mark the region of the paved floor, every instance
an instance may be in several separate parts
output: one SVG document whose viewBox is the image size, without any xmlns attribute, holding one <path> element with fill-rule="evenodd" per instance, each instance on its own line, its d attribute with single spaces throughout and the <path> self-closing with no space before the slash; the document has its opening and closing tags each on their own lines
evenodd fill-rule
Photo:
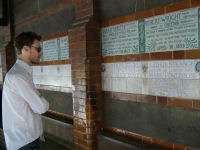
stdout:
<svg viewBox="0 0 200 150">
<path fill-rule="evenodd" d="M 107 149 L 124 150 L 131 150 L 129 149 L 134 150 L 165 150 L 167 149 L 152 146 L 148 145 L 142 145 L 135 143 L 129 147 L 125 146 L 127 147 L 120 147 L 120 146 L 116 148 L 117 142 L 115 143 L 113 139 L 112 140 L 111 138 L 112 142 L 110 142 L 109 143 L 109 138 L 106 137 L 108 140 L 104 140 L 104 142 L 100 141 L 100 146 L 98 148 L 102 150 L 104 149 L 109 150 Z M 64 145 L 56 142 L 50 138 L 46 137 L 45 138 L 46 142 L 41 142 L 40 149 L 41 150 L 76 150 L 72 147 L 74 146 L 68 145 Z M 5 148 L 0 146 L 0 150 L 6 150 Z"/>
<path fill-rule="evenodd" d="M 45 142 L 41 142 L 41 146 L 40 150 L 75 150 L 72 145 L 66 144 L 66 143 L 59 140 L 59 143 L 54 141 L 55 137 L 54 139 L 53 137 L 46 134 L 45 135 Z M 0 141 L 4 141 L 3 131 L 0 127 Z M 6 150 L 4 145 L 4 142 L 0 142 L 0 150 Z"/>
<path fill-rule="evenodd" d="M 45 138 L 46 142 L 41 142 L 41 145 L 40 150 L 74 150 L 72 147 L 68 146 L 69 147 L 65 146 L 64 146 L 53 141 L 51 139 Z M 4 147 L 0 146 L 0 150 L 6 150 Z"/>
<path fill-rule="evenodd" d="M 40 150 L 74 150 L 72 147 L 68 146 L 69 147 L 65 146 L 64 146 L 53 141 L 53 140 L 46 138 L 45 137 L 46 141 L 47 142 L 41 142 L 41 146 Z"/>
<path fill-rule="evenodd" d="M 99 144 L 98 148 L 102 150 L 131 150 L 163 150 L 165 149 L 161 148 L 146 144 L 140 144 L 136 141 L 135 143 L 132 139 L 130 144 L 127 140 L 125 140 L 120 137 L 120 140 L 115 134 L 113 139 L 112 136 L 113 135 L 106 134 L 104 134 L 108 136 L 99 136 Z M 45 135 L 45 142 L 41 142 L 41 145 L 40 150 L 75 150 L 73 146 L 74 145 L 67 144 L 67 143 L 57 139 L 53 137 L 46 134 Z M 0 150 L 6 150 L 5 148 L 1 146 L 2 142 L 0 145 Z M 120 146 L 120 141 L 124 141 L 125 142 L 124 144 Z"/>
</svg>

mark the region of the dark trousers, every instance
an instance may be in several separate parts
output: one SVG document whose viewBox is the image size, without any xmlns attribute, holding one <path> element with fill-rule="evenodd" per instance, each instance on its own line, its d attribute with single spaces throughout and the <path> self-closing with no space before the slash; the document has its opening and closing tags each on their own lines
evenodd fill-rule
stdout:
<svg viewBox="0 0 200 150">
<path fill-rule="evenodd" d="M 39 150 L 40 148 L 40 139 L 39 138 L 34 141 L 24 146 L 17 150 Z"/>
</svg>

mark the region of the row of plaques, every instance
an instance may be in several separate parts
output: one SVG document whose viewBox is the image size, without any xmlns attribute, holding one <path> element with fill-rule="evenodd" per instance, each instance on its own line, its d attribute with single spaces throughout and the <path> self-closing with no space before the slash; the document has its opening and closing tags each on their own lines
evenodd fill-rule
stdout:
<svg viewBox="0 0 200 150">
<path fill-rule="evenodd" d="M 183 50 L 200 49 L 200 8 L 192 8 L 194 9 L 189 9 L 163 15 L 157 16 L 152 17 L 140 20 L 134 21 L 129 22 L 107 27 L 101 28 L 101 39 L 102 55 L 104 56 L 117 55 L 130 54 L 145 53 L 158 52 L 179 50 Z"/>
<path fill-rule="evenodd" d="M 189 9 L 167 14 L 129 22 L 107 27 L 101 28 L 101 44 L 102 56 L 121 55 L 130 54 L 145 53 L 158 52 L 180 50 L 185 50 L 200 49 L 200 8 L 192 8 L 194 9 Z M 69 58 L 69 49 L 68 36 L 58 38 L 41 42 L 41 46 L 43 50 L 43 54 L 40 61 L 64 60 Z"/>
</svg>

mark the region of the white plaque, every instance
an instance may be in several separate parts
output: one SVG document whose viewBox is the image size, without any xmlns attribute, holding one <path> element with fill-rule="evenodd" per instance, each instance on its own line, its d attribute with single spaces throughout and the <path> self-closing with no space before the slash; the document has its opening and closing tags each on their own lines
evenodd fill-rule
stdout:
<svg viewBox="0 0 200 150">
<path fill-rule="evenodd" d="M 0 67 L 0 79 L 1 83 L 3 80 L 3 76 L 2 67 Z"/>
<path fill-rule="evenodd" d="M 57 60 L 58 60 L 58 51 L 57 46 L 58 48 L 57 43 L 57 39 L 53 39 L 53 40 L 44 41 L 43 44 L 43 57 L 44 61 Z"/>
<path fill-rule="evenodd" d="M 200 86 L 199 88 L 200 83 L 199 80 L 182 80 L 181 97 L 192 99 L 192 98 L 197 99 L 199 99 L 199 90 Z"/>
<path fill-rule="evenodd" d="M 1 59 L 2 55 L 0 53 L 0 65 L 2 65 L 2 57 Z"/>
<path fill-rule="evenodd" d="M 102 54 L 103 56 L 118 55 L 126 54 L 139 53 L 139 46 L 138 41 L 139 43 L 138 36 L 138 23 L 137 21 L 133 21 L 131 22 L 125 23 L 108 27 L 102 28 L 101 31 L 101 38 L 102 50 Z"/>
<path fill-rule="evenodd" d="M 63 37 L 59 38 L 60 42 L 60 46 L 59 44 L 60 48 L 60 59 L 62 60 L 70 58 L 69 57 L 69 49 L 68 40 L 68 36 Z"/>
<path fill-rule="evenodd" d="M 190 9 L 188 10 L 179 11 L 177 12 L 168 14 L 145 19 L 145 27 L 146 47 L 146 52 L 164 51 L 175 50 L 197 49 L 198 49 L 198 9 Z"/>
</svg>

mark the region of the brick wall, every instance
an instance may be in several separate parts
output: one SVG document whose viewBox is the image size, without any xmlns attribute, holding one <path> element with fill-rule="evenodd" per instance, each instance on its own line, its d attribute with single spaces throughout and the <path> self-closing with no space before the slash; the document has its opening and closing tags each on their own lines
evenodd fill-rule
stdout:
<svg viewBox="0 0 200 150">
<path fill-rule="evenodd" d="M 73 25 L 73 28 L 69 30 L 69 44 L 70 54 L 72 69 L 72 77 L 73 95 L 74 133 L 74 141 L 76 149 L 96 149 L 96 141 L 97 132 L 100 128 L 101 118 L 101 73 L 100 44 L 100 28 L 99 24 L 95 14 L 96 10 L 95 6 L 96 6 L 95 1 L 78 1 L 74 2 L 77 4 L 75 9 L 76 11 L 76 20 Z M 92 16 L 96 17 L 91 18 Z"/>
</svg>

